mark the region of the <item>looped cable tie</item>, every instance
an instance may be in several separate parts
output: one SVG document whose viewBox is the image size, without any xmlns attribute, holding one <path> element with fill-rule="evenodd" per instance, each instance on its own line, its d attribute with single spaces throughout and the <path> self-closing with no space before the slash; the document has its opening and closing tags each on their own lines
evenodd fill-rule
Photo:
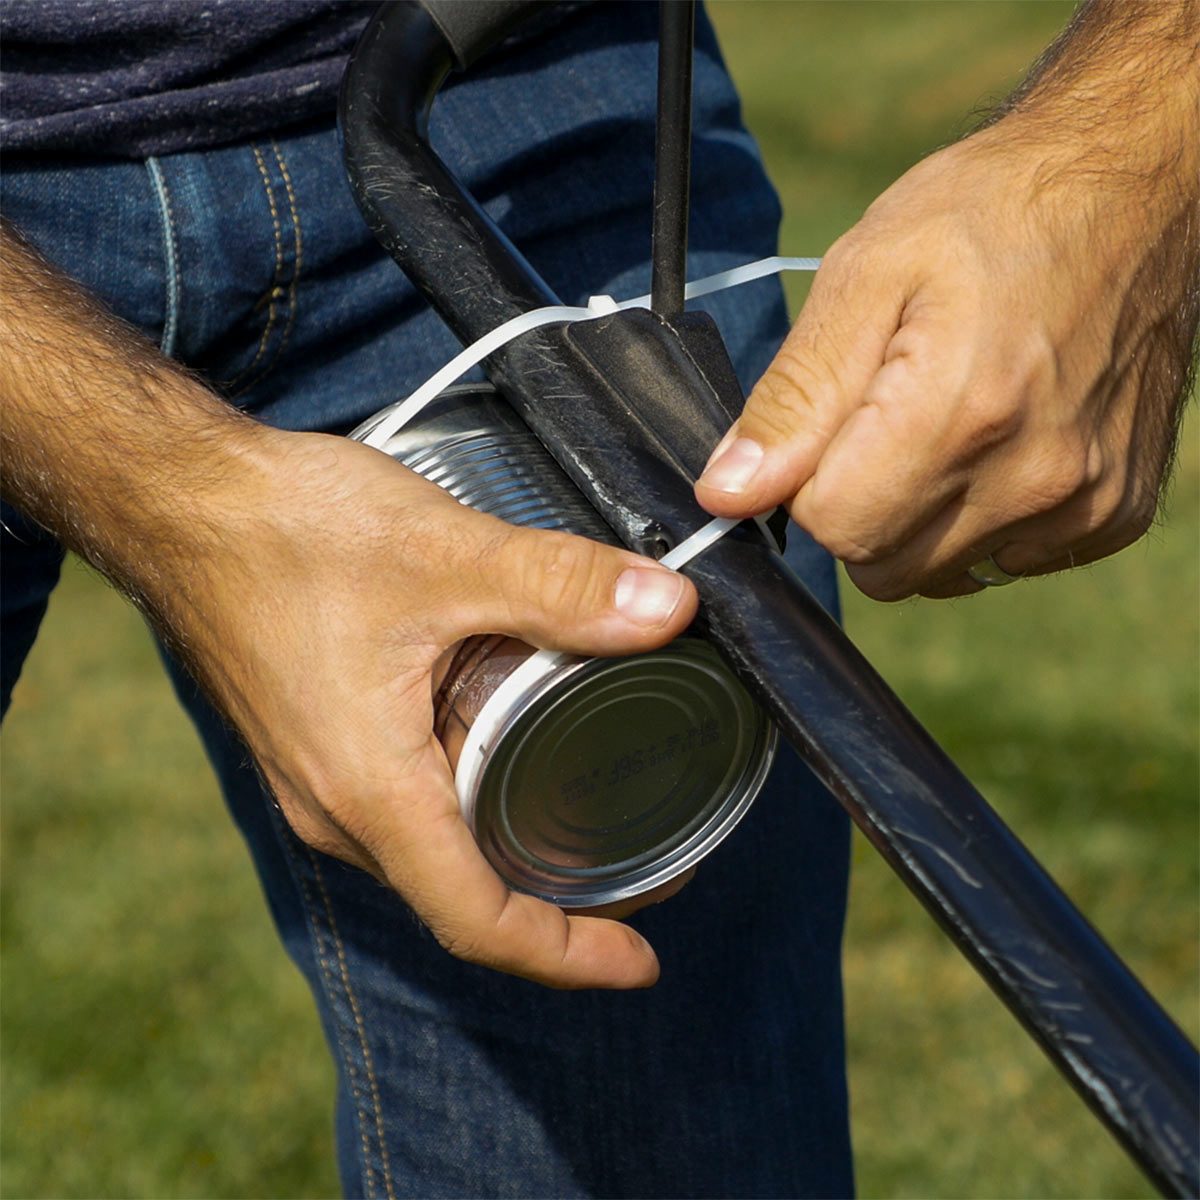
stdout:
<svg viewBox="0 0 1200 1200">
<path fill-rule="evenodd" d="M 620 301 L 603 294 L 590 297 L 586 307 L 555 305 L 535 309 L 508 320 L 464 349 L 402 401 L 386 409 L 361 440 L 377 450 L 445 390 L 496 351 L 522 334 L 549 324 L 593 320 L 625 309 L 650 307 L 650 294 Z M 693 299 L 787 271 L 817 271 L 821 258 L 771 256 L 693 281 L 685 286 L 685 299 Z M 703 525 L 659 560 L 662 565 L 677 571 L 742 522 L 740 518 L 716 518 Z M 753 518 L 771 542 L 778 543 L 768 528 L 765 514 Z"/>
</svg>

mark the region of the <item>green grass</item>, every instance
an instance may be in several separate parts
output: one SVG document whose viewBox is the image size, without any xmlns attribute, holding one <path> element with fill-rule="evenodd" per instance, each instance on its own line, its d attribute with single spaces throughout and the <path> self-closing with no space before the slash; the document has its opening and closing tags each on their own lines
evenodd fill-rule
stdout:
<svg viewBox="0 0 1200 1200">
<path fill-rule="evenodd" d="M 176 708 L 138 616 L 78 565 L 69 565 L 5 726 L 3 767 L 2 1194 L 6 1197 L 317 1197 L 337 1192 L 331 1156 L 331 1070 L 304 987 L 276 944 L 242 846 L 228 823 L 192 733 Z M 878 606 L 846 590 L 847 624 L 870 658 L 1194 1038 L 1197 1033 L 1197 783 L 1200 446 L 1192 419 L 1167 520 L 1147 540 L 1114 559 L 1070 576 L 1030 582 L 963 602 Z M 851 1075 L 860 1189 L 866 1197 L 1148 1197 L 1150 1188 L 886 868 L 859 838 L 846 955 Z M 1008 87 L 1067 14 L 1063 4 L 734 4 L 715 13 L 747 110 L 786 200 L 785 251 L 819 253 L 905 166 L 964 127 L 970 110 Z"/>
</svg>

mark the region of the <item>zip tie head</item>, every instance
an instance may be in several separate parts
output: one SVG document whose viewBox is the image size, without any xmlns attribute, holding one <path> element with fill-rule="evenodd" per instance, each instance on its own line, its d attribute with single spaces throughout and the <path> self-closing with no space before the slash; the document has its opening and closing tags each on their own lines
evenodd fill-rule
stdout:
<svg viewBox="0 0 1200 1200">
<path fill-rule="evenodd" d="M 619 305 L 611 296 L 602 294 L 589 297 L 587 308 L 591 314 L 597 317 L 614 313 L 619 311 Z"/>
</svg>

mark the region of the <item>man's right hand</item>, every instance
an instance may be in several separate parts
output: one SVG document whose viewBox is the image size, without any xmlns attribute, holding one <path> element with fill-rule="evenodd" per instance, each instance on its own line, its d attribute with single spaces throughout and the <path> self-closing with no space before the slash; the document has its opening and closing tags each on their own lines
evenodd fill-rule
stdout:
<svg viewBox="0 0 1200 1200">
<path fill-rule="evenodd" d="M 432 732 L 432 669 L 445 650 L 474 633 L 504 633 L 541 647 L 593 654 L 633 653 L 660 645 L 683 631 L 696 611 L 695 591 L 683 577 L 630 553 L 566 534 L 522 529 L 474 512 L 379 452 L 344 439 L 262 431 L 265 451 L 204 517 L 187 570 L 187 605 L 177 608 L 171 621 L 211 694 L 240 730 L 290 824 L 308 845 L 367 869 L 399 891 L 447 949 L 460 957 L 556 986 L 636 987 L 655 982 L 655 954 L 635 932 L 612 921 L 565 915 L 550 904 L 510 892 L 487 865 L 462 819 L 446 759 Z"/>
<path fill-rule="evenodd" d="M 4 495 L 104 573 L 146 610 L 245 740 L 290 824 L 309 845 L 366 868 L 398 891 L 452 954 L 553 986 L 626 988 L 652 985 L 659 971 L 654 953 L 634 931 L 609 919 L 567 915 L 548 903 L 510 892 L 483 859 L 459 811 L 447 760 L 432 733 L 432 668 L 443 652 L 471 633 L 502 633 L 544 648 L 599 654 L 633 653 L 666 643 L 685 629 L 697 609 L 694 589 L 683 577 L 629 552 L 569 535 L 516 528 L 472 511 L 376 450 L 342 438 L 276 431 L 243 418 L 182 372 L 6 230 L 0 264 Z"/>
</svg>

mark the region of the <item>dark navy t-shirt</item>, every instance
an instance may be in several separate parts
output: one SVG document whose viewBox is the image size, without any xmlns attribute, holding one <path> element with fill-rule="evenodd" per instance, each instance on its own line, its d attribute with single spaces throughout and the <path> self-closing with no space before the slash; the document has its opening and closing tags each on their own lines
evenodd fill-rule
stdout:
<svg viewBox="0 0 1200 1200">
<path fill-rule="evenodd" d="M 332 115 L 346 58 L 376 4 L 351 0 L 0 0 L 0 141 L 5 151 L 37 151 L 119 157 L 138 157 L 223 144 Z"/>
</svg>

